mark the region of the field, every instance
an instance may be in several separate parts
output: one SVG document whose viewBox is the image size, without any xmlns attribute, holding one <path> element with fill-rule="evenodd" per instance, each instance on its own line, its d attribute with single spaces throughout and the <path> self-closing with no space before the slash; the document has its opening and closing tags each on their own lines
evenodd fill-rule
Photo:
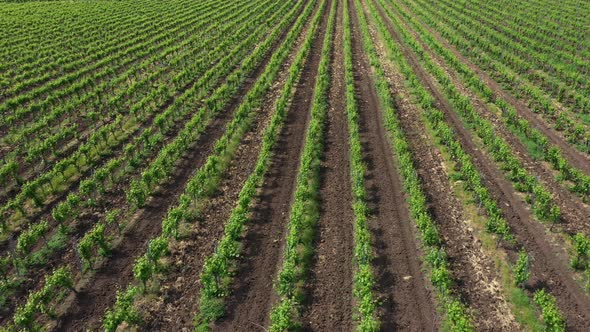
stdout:
<svg viewBox="0 0 590 332">
<path fill-rule="evenodd" d="M 96 1 L 0 1 L 0 331 L 397 331 L 590 331 L 590 2 L 581 0 L 435 0 L 242 0 Z"/>
</svg>

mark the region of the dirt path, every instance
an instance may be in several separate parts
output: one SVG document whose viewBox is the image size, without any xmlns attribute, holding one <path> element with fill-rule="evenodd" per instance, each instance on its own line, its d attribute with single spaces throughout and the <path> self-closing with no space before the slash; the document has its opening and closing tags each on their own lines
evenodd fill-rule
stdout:
<svg viewBox="0 0 590 332">
<path fill-rule="evenodd" d="M 489 88 L 493 90 L 495 98 L 502 98 L 516 109 L 520 117 L 525 119 L 535 128 L 548 138 L 550 143 L 557 146 L 561 149 L 563 156 L 569 161 L 571 165 L 582 170 L 586 174 L 590 174 L 590 156 L 581 152 L 569 144 L 563 134 L 555 129 L 553 124 L 549 123 L 543 119 L 541 115 L 532 111 L 523 100 L 515 98 L 512 94 L 508 92 L 487 73 L 476 65 L 466 57 L 461 54 L 458 50 L 439 34 L 433 30 L 418 17 L 414 15 L 419 24 L 436 40 L 456 57 L 460 61 L 476 73 L 479 77 Z M 402 7 L 407 13 L 412 13 L 404 4 L 398 2 L 398 5 Z"/>
<path fill-rule="evenodd" d="M 304 331 L 341 331 L 352 327 L 353 296 L 352 292 L 353 270 L 352 262 L 354 242 L 353 233 L 354 215 L 352 209 L 352 194 L 351 190 L 348 145 L 348 130 L 346 113 L 343 47 L 343 29 L 342 2 L 338 1 L 332 52 L 331 73 L 332 80 L 330 92 L 324 160 L 322 161 L 320 190 L 321 204 L 320 218 L 318 224 L 319 232 L 316 240 L 314 261 L 307 287 L 308 305 L 302 317 Z"/>
<path fill-rule="evenodd" d="M 126 286 L 133 278 L 133 263 L 135 258 L 145 252 L 147 241 L 161 233 L 161 221 L 166 214 L 169 206 L 177 201 L 186 183 L 198 168 L 202 166 L 211 152 L 216 140 L 222 136 L 225 130 L 225 126 L 231 119 L 241 101 L 243 95 L 247 93 L 262 73 L 271 55 L 285 37 L 288 30 L 287 28 L 239 90 L 229 102 L 225 112 L 212 121 L 206 132 L 199 137 L 183 158 L 181 164 L 169 183 L 162 185 L 158 192 L 148 201 L 147 207 L 141 210 L 136 214 L 134 219 L 138 221 L 127 231 L 128 237 L 114 251 L 110 260 L 96 271 L 93 281 L 79 291 L 66 313 L 58 319 L 57 330 L 74 330 L 97 329 L 106 309 L 115 302 L 116 290 Z"/>
<path fill-rule="evenodd" d="M 495 198 L 504 209 L 505 216 L 517 239 L 533 257 L 531 268 L 532 276 L 530 284 L 536 289 L 540 287 L 545 287 L 556 297 L 560 309 L 566 317 L 569 329 L 573 331 L 582 331 L 590 329 L 590 300 L 574 279 L 573 272 L 569 269 L 567 255 L 551 235 L 546 233 L 543 225 L 535 221 L 522 200 L 514 191 L 510 183 L 506 180 L 501 172 L 490 158 L 479 150 L 456 114 L 452 111 L 452 107 L 437 88 L 433 78 L 428 75 L 419 64 L 414 54 L 409 51 L 406 47 L 402 46 L 402 51 L 416 72 L 421 82 L 435 97 L 437 108 L 445 113 L 445 118 L 455 130 L 458 139 L 467 153 L 471 155 L 474 163 L 483 176 L 485 184 Z M 396 32 L 389 26 L 389 32 L 399 43 L 400 39 Z"/>
<path fill-rule="evenodd" d="M 359 103 L 361 144 L 363 148 L 363 158 L 367 165 L 366 184 L 368 192 L 368 203 L 371 213 L 369 222 L 375 245 L 376 256 L 374 267 L 378 283 L 377 294 L 383 303 L 380 315 L 383 330 L 436 331 L 439 325 L 439 320 L 432 293 L 422 272 L 421 256 L 415 230 L 407 209 L 401 181 L 395 165 L 381 114 L 368 60 L 363 51 L 357 12 L 353 1 L 349 1 L 351 14 L 352 52 L 356 92 Z"/>
<path fill-rule="evenodd" d="M 238 265 L 236 279 L 226 306 L 226 317 L 222 318 L 212 329 L 218 331 L 256 330 L 260 326 L 269 326 L 269 313 L 277 297 L 273 288 L 273 283 L 280 266 L 285 235 L 300 156 L 305 139 L 305 134 L 310 114 L 310 108 L 313 97 L 315 81 L 320 60 L 323 37 L 326 31 L 329 2 L 324 9 L 322 22 L 318 30 L 312 47 L 304 65 L 286 120 L 276 144 L 277 148 L 273 155 L 272 162 L 259 195 L 246 235 L 242 242 L 244 246 L 242 258 Z"/>
</svg>

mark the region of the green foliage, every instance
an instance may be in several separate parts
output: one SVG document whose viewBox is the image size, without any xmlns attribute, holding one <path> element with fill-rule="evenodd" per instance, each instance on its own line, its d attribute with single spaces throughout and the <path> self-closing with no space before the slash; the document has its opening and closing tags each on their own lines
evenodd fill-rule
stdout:
<svg viewBox="0 0 590 332">
<path fill-rule="evenodd" d="M 70 290 L 75 291 L 73 287 L 73 279 L 70 271 L 66 268 L 59 268 L 50 275 L 45 277 L 45 284 L 41 289 L 30 294 L 25 304 L 17 308 L 14 315 L 13 322 L 17 329 L 32 330 L 37 330 L 41 327 L 36 323 L 35 319 L 38 315 L 45 314 L 54 318 L 54 312 L 51 304 L 60 294 L 64 290 Z"/>
<path fill-rule="evenodd" d="M 151 277 L 154 272 L 154 265 L 145 254 L 136 260 L 134 264 L 133 269 L 134 276 L 137 280 L 141 281 L 143 287 L 142 288 L 145 292 L 147 282 Z"/>
<path fill-rule="evenodd" d="M 21 255 L 26 255 L 41 238 L 45 238 L 45 235 L 49 229 L 48 221 L 44 220 L 32 225 L 27 229 L 22 232 L 18 239 L 16 247 L 17 252 Z"/>
<path fill-rule="evenodd" d="M 297 22 L 278 51 L 273 54 L 262 76 L 253 86 L 237 109 L 224 134 L 216 143 L 213 149 L 214 153 L 208 157 L 205 163 L 188 182 L 177 206 L 171 208 L 162 222 L 162 236 L 150 242 L 147 254 L 138 259 L 134 265 L 134 277 L 143 284 L 145 292 L 145 285 L 157 270 L 155 265 L 158 258 L 166 253 L 168 242 L 179 236 L 179 227 L 181 220 L 192 221 L 198 201 L 206 198 L 213 193 L 235 153 L 239 142 L 250 128 L 253 119 L 252 112 L 262 105 L 263 98 L 280 69 L 282 64 L 302 28 L 305 17 L 300 15 Z M 228 81 L 210 97 L 207 108 L 202 108 L 198 116 L 189 122 L 180 134 L 178 140 L 174 141 L 161 151 L 149 170 L 143 171 L 141 180 L 135 182 L 140 186 L 145 186 L 146 193 L 150 191 L 165 178 L 164 174 L 171 172 L 174 166 L 172 159 L 182 157 L 182 151 L 190 146 L 189 138 L 197 135 L 206 127 L 202 117 L 212 111 L 216 114 L 229 102 L 229 97 L 236 92 L 247 77 L 244 73 L 253 70 L 269 50 L 273 42 L 278 39 L 282 30 L 289 26 L 291 20 L 295 18 L 298 7 L 290 7 L 283 3 L 282 10 L 290 12 L 286 17 L 274 13 L 275 18 L 281 18 L 280 24 L 274 28 L 263 44 L 258 46 L 254 52 L 244 60 L 241 68 L 226 80 Z M 218 303 L 211 301 L 211 311 L 220 310 Z M 223 247 L 229 250 L 228 255 L 232 257 L 237 250 Z M 245 45 L 253 43 L 254 39 L 250 38 L 241 43 Z M 310 14 L 312 6 L 308 5 L 305 13 Z M 260 26 L 259 31 L 263 31 L 266 26 Z M 119 320 L 114 320 L 111 324 L 118 324 Z M 197 328 L 202 325 L 196 321 Z M 117 303 L 113 310 L 117 311 Z M 249 194 L 253 194 L 249 188 Z"/>
<path fill-rule="evenodd" d="M 566 324 L 565 320 L 562 315 L 558 310 L 555 298 L 543 289 L 535 292 L 534 297 L 534 302 L 541 308 L 542 312 L 542 316 L 546 326 L 546 331 L 559 332 L 566 331 Z"/>
<path fill-rule="evenodd" d="M 573 247 L 574 251 L 573 256 L 571 260 L 571 266 L 576 269 L 581 270 L 590 270 L 590 239 L 585 234 L 579 233 L 572 237 Z"/>
<path fill-rule="evenodd" d="M 524 288 L 525 283 L 526 283 L 530 276 L 529 266 L 530 262 L 530 259 L 526 251 L 522 250 L 519 253 L 518 258 L 516 264 L 514 268 L 514 283 L 521 288 Z"/>
<path fill-rule="evenodd" d="M 371 236 L 367 221 L 368 213 L 366 202 L 365 176 L 366 172 L 362 154 L 362 148 L 360 137 L 358 105 L 355 94 L 352 55 L 352 45 L 348 2 L 345 1 L 343 8 L 344 14 L 343 18 L 344 32 L 343 42 L 345 66 L 346 96 L 346 108 L 349 136 L 350 175 L 353 200 L 353 209 L 355 217 L 354 230 L 355 247 L 353 261 L 356 265 L 353 281 L 353 294 L 356 300 L 356 309 L 359 319 L 357 327 L 357 331 L 378 331 L 380 327 L 380 322 L 377 315 L 379 304 L 373 293 L 376 282 L 371 266 L 373 258 Z"/>
<path fill-rule="evenodd" d="M 133 300 L 139 291 L 136 287 L 129 287 L 126 292 L 117 291 L 116 302 L 113 309 L 108 310 L 103 321 L 103 327 L 105 331 L 112 332 L 116 331 L 118 326 L 123 322 L 126 322 L 130 324 L 141 324 L 141 318 L 138 312 L 133 307 Z"/>
<path fill-rule="evenodd" d="M 106 227 L 103 222 L 99 222 L 88 232 L 81 239 L 78 244 L 78 253 L 80 257 L 83 261 L 86 268 L 92 268 L 92 266 L 94 261 L 95 251 L 100 255 L 104 257 L 108 256 L 111 250 L 110 246 L 105 235 Z"/>
</svg>

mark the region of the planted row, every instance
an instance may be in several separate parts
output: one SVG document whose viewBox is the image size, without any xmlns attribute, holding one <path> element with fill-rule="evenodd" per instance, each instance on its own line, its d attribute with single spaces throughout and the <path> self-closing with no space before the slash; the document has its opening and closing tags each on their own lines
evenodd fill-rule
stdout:
<svg viewBox="0 0 590 332">
<path fill-rule="evenodd" d="M 311 13 L 315 2 L 310 2 L 303 13 L 298 19 L 287 37 L 280 47 L 272 56 L 264 72 L 247 94 L 235 114 L 233 120 L 228 124 L 225 134 L 215 143 L 214 153 L 208 157 L 205 163 L 189 181 L 185 187 L 185 191 L 178 200 L 178 205 L 170 209 L 162 222 L 162 235 L 150 241 L 148 252 L 136 260 L 133 268 L 135 277 L 143 286 L 139 291 L 145 291 L 145 284 L 158 272 L 157 261 L 167 253 L 168 243 L 179 237 L 179 227 L 181 222 L 193 222 L 199 210 L 197 202 L 205 201 L 215 190 L 234 156 L 240 141 L 249 129 L 253 121 L 252 113 L 262 105 L 264 97 L 271 87 L 288 55 Z M 131 324 L 139 324 L 138 320 L 128 321 L 129 317 L 138 317 L 132 303 L 138 291 L 136 287 L 130 285 L 125 293 L 121 293 L 113 308 L 107 312 L 103 325 L 109 331 L 113 330 L 124 321 Z M 288 16 L 289 20 L 298 12 L 295 7 Z"/>
<path fill-rule="evenodd" d="M 519 115 L 515 108 L 502 98 L 494 95 L 493 91 L 467 66 L 456 58 L 449 50 L 445 48 L 432 37 L 416 20 L 401 9 L 398 5 L 394 3 L 397 12 L 403 15 L 412 25 L 420 35 L 422 39 L 454 69 L 462 76 L 468 87 L 481 96 L 486 102 L 495 104 L 500 109 L 503 120 L 510 127 L 523 135 L 535 144 L 537 150 L 543 154 L 543 158 L 551 164 L 553 168 L 559 172 L 563 179 L 570 181 L 574 185 L 569 189 L 586 199 L 590 193 L 590 176 L 586 175 L 580 170 L 571 166 L 558 147 L 549 143 L 549 139 Z"/>
<path fill-rule="evenodd" d="M 537 179 L 526 170 L 507 142 L 495 133 L 492 124 L 478 113 L 469 99 L 460 93 L 453 83 L 449 75 L 441 68 L 426 54 L 421 46 L 406 30 L 388 8 L 384 9 L 396 29 L 400 33 L 404 43 L 412 48 L 414 52 L 427 71 L 435 77 L 454 110 L 482 140 L 486 150 L 490 153 L 494 160 L 502 165 L 502 169 L 508 179 L 512 182 L 515 189 L 528 195 L 528 199 L 536 216 L 542 220 L 556 223 L 560 221 L 560 209 L 553 201 L 552 196 Z M 444 130 L 447 134 L 441 136 L 442 143 L 446 145 L 452 145 L 454 140 L 454 132 L 449 128 Z M 434 100 L 429 93 L 422 97 L 421 102 L 427 108 L 432 108 Z M 433 114 L 429 116 L 440 123 L 444 118 L 443 112 L 439 114 Z"/>
<path fill-rule="evenodd" d="M 415 98 L 419 103 L 421 108 L 425 110 L 428 123 L 436 136 L 455 162 L 456 171 L 464 182 L 464 187 L 475 197 L 476 201 L 486 214 L 486 231 L 493 234 L 497 234 L 500 238 L 511 244 L 515 243 L 515 239 L 497 203 L 483 183 L 482 178 L 473 163 L 470 156 L 465 152 L 456 137 L 454 131 L 444 122 L 444 114 L 433 106 L 434 99 L 431 95 L 423 86 L 397 45 L 388 34 L 383 20 L 377 16 L 376 21 L 385 37 L 386 45 L 405 77 Z M 556 306 L 554 297 L 540 290 L 548 300 L 543 302 L 535 301 L 543 311 L 546 325 L 549 330 L 561 323 L 552 323 L 553 319 L 559 321 L 563 324 L 563 319 Z M 519 259 L 514 269 L 515 284 L 522 287 L 529 277 L 528 266 L 529 259 L 525 252 L 520 252 L 524 254 L 524 260 Z M 375 8 L 371 4 L 372 15 L 377 15 Z"/>
<path fill-rule="evenodd" d="M 241 252 L 240 242 L 244 225 L 248 222 L 256 192 L 262 183 L 269 166 L 277 138 L 288 110 L 289 104 L 294 92 L 294 88 L 301 75 L 304 62 L 312 46 L 320 20 L 323 16 L 325 5 L 325 1 L 316 13 L 307 36 L 293 63 L 290 68 L 287 80 L 275 105 L 275 112 L 263 135 L 262 147 L 254 170 L 246 181 L 238 197 L 238 201 L 225 226 L 224 236 L 219 242 L 214 253 L 205 262 L 200 277 L 202 286 L 199 297 L 199 312 L 195 318 L 196 330 L 206 330 L 208 324 L 222 316 L 224 311 L 224 299 L 229 295 L 232 278 L 232 271 Z"/>
<path fill-rule="evenodd" d="M 67 200 L 57 205 L 53 211 L 53 217 L 61 226 L 66 222 L 74 220 L 79 215 L 80 210 L 98 198 L 104 191 L 103 185 L 109 183 L 113 184 L 121 180 L 129 181 L 124 175 L 135 170 L 145 162 L 145 158 L 151 155 L 164 141 L 163 136 L 158 132 L 156 127 L 150 127 L 134 142 L 135 146 L 131 144 L 122 158 L 111 160 L 106 167 L 96 171 L 91 178 L 81 182 L 79 196 L 75 194 L 70 194 Z M 205 120 L 210 121 L 211 118 L 202 119 L 207 110 L 203 107 L 200 112 L 195 115 L 192 121 L 193 125 L 201 127 L 200 131 L 192 131 L 192 127 L 185 127 L 181 133 L 182 137 L 196 139 L 202 131 L 206 125 Z M 252 54 L 244 60 L 249 64 L 241 69 L 251 71 L 263 60 L 265 48 L 261 48 L 258 52 Z M 289 16 L 281 16 L 282 12 L 290 6 L 284 4 L 281 11 L 275 13 L 274 17 L 283 19 L 279 28 L 284 29 L 289 23 L 293 16 L 294 8 Z M 247 50 L 256 36 L 268 28 L 258 27 L 259 33 L 253 34 L 239 45 L 232 52 L 240 49 Z M 181 109 L 185 112 L 190 112 L 191 108 L 182 103 L 174 104 L 174 108 Z M 265 43 L 271 43 L 278 38 L 278 29 L 267 38 Z M 68 228 L 59 227 L 58 235 L 68 231 Z M 223 75 L 223 70 L 214 67 L 210 70 L 216 70 L 216 74 Z M 242 77 L 242 81 L 236 83 L 243 84 L 246 75 L 237 75 Z M 198 100 L 205 96 L 202 90 Z M 164 173 L 164 177 L 168 178 L 170 173 Z M 122 225 L 116 225 L 115 230 L 119 229 Z M 190 147 L 190 142 L 186 143 L 186 148 Z M 218 106 L 223 109 L 223 103 Z M 14 258 L 23 261 L 18 256 Z M 186 102 L 193 100 L 188 98 Z M 172 121 L 169 125 L 174 125 Z"/>
<path fill-rule="evenodd" d="M 587 128 L 588 124 L 584 117 L 568 108 L 557 106 L 552 98 L 548 96 L 539 88 L 517 74 L 508 65 L 497 60 L 498 56 L 493 57 L 485 52 L 475 50 L 490 46 L 472 36 L 473 30 L 467 31 L 461 28 L 454 29 L 439 22 L 434 19 L 435 15 L 426 11 L 425 7 L 420 7 L 410 4 L 411 10 L 418 15 L 429 25 L 437 31 L 459 50 L 486 71 L 506 89 L 513 92 L 517 97 L 523 99 L 534 112 L 540 113 L 551 122 L 556 130 L 563 131 L 569 142 L 582 152 L 590 153 L 590 132 Z M 495 48 L 496 52 L 506 52 L 500 48 Z"/>
<path fill-rule="evenodd" d="M 350 23 L 350 18 L 348 1 L 344 1 L 344 13 L 343 20 L 344 30 L 343 43 L 345 78 L 346 109 L 349 137 L 350 175 L 353 200 L 353 209 L 355 218 L 354 225 L 354 254 L 353 261 L 355 265 L 353 287 L 353 291 L 356 301 L 355 308 L 359 317 L 357 331 L 378 331 L 380 327 L 380 322 L 377 316 L 377 311 L 379 304 L 374 294 L 376 283 L 375 275 L 372 269 L 373 254 L 372 249 L 372 237 L 369 229 L 368 220 L 367 193 L 365 185 L 366 166 L 363 160 L 362 147 L 360 137 L 358 100 L 355 95 L 355 81 L 353 73 L 352 45 Z"/>
<path fill-rule="evenodd" d="M 279 296 L 279 300 L 270 313 L 271 324 L 268 331 L 282 331 L 294 329 L 299 326 L 300 309 L 305 293 L 302 286 L 307 278 L 313 255 L 313 242 L 319 217 L 319 187 L 321 159 L 324 152 L 325 127 L 328 105 L 328 97 L 331 79 L 330 66 L 330 59 L 335 24 L 336 1 L 332 1 L 322 47 L 321 56 L 316 78 L 311 108 L 311 116 L 299 165 L 294 195 L 290 213 L 286 241 L 283 256 L 283 264 L 279 272 L 275 285 L 275 289 Z"/>
</svg>

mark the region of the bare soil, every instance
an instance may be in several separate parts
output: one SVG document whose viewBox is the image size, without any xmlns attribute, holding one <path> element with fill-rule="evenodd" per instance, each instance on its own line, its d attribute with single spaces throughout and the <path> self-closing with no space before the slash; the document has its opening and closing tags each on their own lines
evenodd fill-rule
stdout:
<svg viewBox="0 0 590 332">
<path fill-rule="evenodd" d="M 353 231 L 354 214 L 352 210 L 352 195 L 350 179 L 348 132 L 345 97 L 345 81 L 344 77 L 342 3 L 338 1 L 333 42 L 331 68 L 331 87 L 329 95 L 329 107 L 327 119 L 327 133 L 325 143 L 324 159 L 321 166 L 321 177 L 320 190 L 321 204 L 318 237 L 315 242 L 315 256 L 307 288 L 307 307 L 302 315 L 303 330 L 312 331 L 340 331 L 352 328 L 353 293 L 352 295 L 353 269 L 352 261 L 354 244 Z"/>
<path fill-rule="evenodd" d="M 216 195 L 205 203 L 201 221 L 191 226 L 181 241 L 174 243 L 169 257 L 170 265 L 158 283 L 161 290 L 153 297 L 148 295 L 140 306 L 145 324 L 143 328 L 150 331 L 160 331 L 166 329 L 177 331 L 191 328 L 194 316 L 199 311 L 198 292 L 201 286 L 200 281 L 200 274 L 205 260 L 213 253 L 218 241 L 223 235 L 224 227 L 234 206 L 246 178 L 253 171 L 262 143 L 262 135 L 274 112 L 275 103 L 286 80 L 289 73 L 289 69 L 297 52 L 293 51 L 289 56 L 271 90 L 267 95 L 263 107 L 256 113 L 254 124 L 241 143 L 238 151 L 226 175 L 220 184 L 220 189 Z M 309 28 L 308 25 L 299 38 L 294 49 L 299 49 Z"/>
<path fill-rule="evenodd" d="M 267 327 L 270 322 L 269 312 L 278 298 L 273 288 L 273 282 L 280 268 L 286 231 L 300 158 L 304 143 L 306 130 L 310 115 L 310 110 L 321 53 L 323 38 L 326 31 L 328 12 L 325 8 L 322 20 L 309 55 L 306 60 L 285 122 L 278 139 L 272 162 L 259 194 L 247 231 L 242 242 L 244 247 L 242 259 L 238 264 L 236 278 L 226 304 L 226 315 L 212 327 L 214 331 L 256 330 Z"/>
<path fill-rule="evenodd" d="M 376 93 L 368 60 L 363 50 L 357 13 L 361 8 L 355 8 L 353 1 L 350 1 L 353 62 L 356 92 L 359 103 L 360 121 L 360 133 L 364 159 L 367 165 L 366 184 L 368 192 L 368 203 L 371 210 L 370 222 L 374 243 L 376 257 L 374 267 L 378 282 L 377 294 L 382 304 L 380 315 L 383 330 L 434 331 L 438 329 L 439 323 L 433 292 L 428 285 L 428 281 L 422 272 L 423 268 L 420 258 L 422 254 L 414 225 L 409 216 L 402 184 L 392 153 Z"/>
</svg>

